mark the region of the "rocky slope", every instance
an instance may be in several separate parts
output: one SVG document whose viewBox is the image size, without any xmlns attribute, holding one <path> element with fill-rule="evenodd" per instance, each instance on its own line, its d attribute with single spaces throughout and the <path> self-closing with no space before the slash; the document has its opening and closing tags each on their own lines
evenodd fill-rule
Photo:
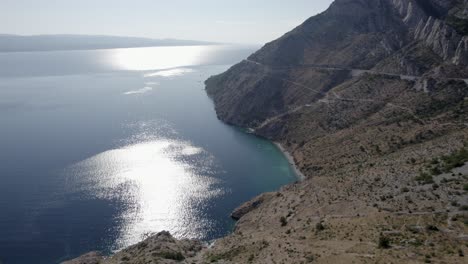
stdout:
<svg viewBox="0 0 468 264">
<path fill-rule="evenodd" d="M 240 207 L 232 214 L 238 221 L 233 234 L 218 240 L 212 246 L 187 255 L 181 250 L 185 263 L 439 263 L 466 263 L 468 251 L 468 167 L 463 165 L 468 161 L 468 82 L 468 0 L 336 0 L 327 11 L 312 18 L 279 39 L 265 45 L 262 49 L 224 73 L 207 80 L 207 92 L 213 98 L 219 118 L 227 123 L 251 129 L 258 135 L 280 143 L 293 157 L 306 179 L 274 193 L 264 194 Z M 158 263 L 140 257 L 142 253 L 135 253 L 119 263 Z"/>
<path fill-rule="evenodd" d="M 64 262 L 63 264 L 116 264 L 121 263 L 162 264 L 179 262 L 194 256 L 203 249 L 203 245 L 200 241 L 190 240 L 177 240 L 167 232 L 163 231 L 148 238 L 142 242 L 121 251 L 110 257 L 106 257 L 97 252 L 91 252 L 76 259 Z"/>
</svg>

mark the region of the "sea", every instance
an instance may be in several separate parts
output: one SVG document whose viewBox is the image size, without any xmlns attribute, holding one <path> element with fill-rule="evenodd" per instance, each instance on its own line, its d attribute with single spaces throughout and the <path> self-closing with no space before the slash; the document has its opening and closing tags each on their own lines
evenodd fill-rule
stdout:
<svg viewBox="0 0 468 264">
<path fill-rule="evenodd" d="M 170 231 L 176 238 L 197 238 L 208 242 L 230 233 L 235 223 L 229 218 L 232 210 L 260 193 L 277 190 L 282 186 L 297 180 L 297 175 L 281 151 L 271 142 L 225 124 L 217 119 L 213 103 L 205 92 L 204 81 L 210 76 L 221 73 L 253 52 L 258 47 L 231 45 L 156 47 L 73 51 L 23 52 L 0 53 L 0 264 L 48 264 L 60 262 L 94 250 L 111 253 L 136 243 L 150 235 L 163 230 Z"/>
</svg>

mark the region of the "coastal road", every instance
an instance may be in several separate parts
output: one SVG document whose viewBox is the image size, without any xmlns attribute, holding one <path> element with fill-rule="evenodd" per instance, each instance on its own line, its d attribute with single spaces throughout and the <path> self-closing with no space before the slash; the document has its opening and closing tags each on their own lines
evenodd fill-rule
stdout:
<svg viewBox="0 0 468 264">
<path fill-rule="evenodd" d="M 282 67 L 272 68 L 259 62 L 248 59 L 245 59 L 244 61 L 263 67 L 271 71 L 288 70 L 302 68 L 311 68 L 327 70 L 334 71 L 349 71 L 353 77 L 358 77 L 364 74 L 382 75 L 392 77 L 398 77 L 402 80 L 416 81 L 422 78 L 422 76 L 406 75 L 384 72 L 377 71 L 371 70 L 367 70 L 351 68 L 339 65 L 329 65 L 309 64 L 305 64 L 296 66 L 286 67 Z M 440 78 L 443 80 L 449 80 L 464 81 L 468 86 L 468 78 Z"/>
<path fill-rule="evenodd" d="M 333 98 L 323 98 L 317 101 L 320 103 L 324 103 L 328 105 L 332 102 L 338 101 L 351 102 L 362 102 L 385 103 L 387 106 L 402 110 L 408 113 L 420 122 L 425 123 L 422 119 L 413 112 L 411 108 L 373 99 L 349 98 L 344 98 L 332 91 Z M 340 67 L 332 67 L 328 65 L 324 66 L 310 65 L 304 65 L 304 67 L 332 70 L 345 70 L 350 71 L 353 77 L 357 77 L 367 73 L 369 74 L 382 75 L 401 78 L 403 80 L 408 80 L 415 81 L 422 78 L 418 76 L 400 75 L 388 73 L 384 73 L 370 70 L 352 69 Z M 278 77 L 270 72 L 274 69 L 255 61 L 247 59 L 244 61 L 254 64 L 267 70 L 267 72 L 263 74 L 271 78 L 280 80 L 294 85 L 303 89 L 308 90 L 325 97 L 329 94 L 300 83 L 287 79 Z M 278 120 L 283 117 L 301 110 L 307 107 L 311 107 L 312 102 L 294 108 L 274 116 L 268 118 L 258 126 L 251 130 L 255 131 L 265 127 L 271 123 Z M 294 67 L 280 68 L 283 70 L 296 68 Z M 468 79 L 453 79 L 456 80 L 464 80 L 468 85 Z"/>
</svg>

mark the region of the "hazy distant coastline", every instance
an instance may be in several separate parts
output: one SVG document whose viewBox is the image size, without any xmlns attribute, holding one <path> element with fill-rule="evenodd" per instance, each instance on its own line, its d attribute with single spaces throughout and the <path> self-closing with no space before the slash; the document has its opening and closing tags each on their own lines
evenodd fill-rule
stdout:
<svg viewBox="0 0 468 264">
<path fill-rule="evenodd" d="M 167 39 L 155 39 L 132 37 L 109 36 L 93 35 L 41 35 L 27 36 L 0 34 L 0 52 L 17 52 L 40 51 L 79 50 L 105 49 L 114 48 L 150 47 L 157 46 L 183 46 L 206 45 L 210 45 L 219 44 L 219 43 L 199 41 L 189 40 Z"/>
</svg>

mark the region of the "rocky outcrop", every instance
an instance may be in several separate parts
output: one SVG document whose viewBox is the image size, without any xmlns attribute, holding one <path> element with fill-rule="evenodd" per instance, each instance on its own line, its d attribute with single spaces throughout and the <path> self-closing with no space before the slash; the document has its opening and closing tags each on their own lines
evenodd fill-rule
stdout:
<svg viewBox="0 0 468 264">
<path fill-rule="evenodd" d="M 257 208 L 263 203 L 266 201 L 271 199 L 275 194 L 273 193 L 264 193 L 243 204 L 234 210 L 231 214 L 231 218 L 235 219 L 233 220 L 238 220 L 248 213 L 249 213 Z"/>
<path fill-rule="evenodd" d="M 96 252 L 87 254 L 73 260 L 62 263 L 65 264 L 110 264 L 133 263 L 162 264 L 179 263 L 185 260 L 193 257 L 205 247 L 202 242 L 194 240 L 177 240 L 168 232 L 164 231 L 154 235 L 139 243 L 123 250 L 109 257 L 105 257 Z"/>
<path fill-rule="evenodd" d="M 415 32 L 415 38 L 422 41 L 429 47 L 437 54 L 445 60 L 450 60 L 454 59 L 457 49 L 460 44 L 461 40 L 461 36 L 458 35 L 456 31 L 446 24 L 441 20 L 431 17 L 424 23 L 422 20 Z M 459 64 L 460 60 L 457 61 Z"/>
<path fill-rule="evenodd" d="M 427 18 L 427 14 L 422 10 L 419 7 L 416 1 L 410 0 L 411 1 L 405 0 L 392 0 L 391 2 L 394 7 L 398 12 L 403 22 L 407 25 L 412 28 L 414 28 L 418 25 L 420 21 L 428 19 Z"/>
<path fill-rule="evenodd" d="M 468 65 L 468 36 L 464 36 L 460 42 L 459 42 L 455 55 L 453 59 L 453 63 L 457 65 Z"/>
</svg>

